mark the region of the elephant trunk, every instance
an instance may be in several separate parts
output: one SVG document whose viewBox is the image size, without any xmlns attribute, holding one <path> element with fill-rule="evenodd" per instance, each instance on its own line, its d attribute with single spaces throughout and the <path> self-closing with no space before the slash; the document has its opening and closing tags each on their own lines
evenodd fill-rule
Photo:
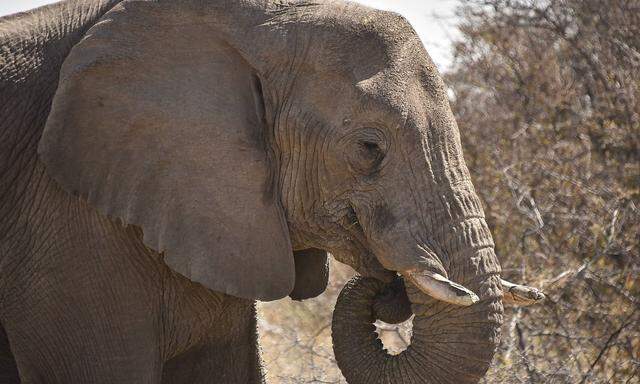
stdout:
<svg viewBox="0 0 640 384">
<path fill-rule="evenodd" d="M 421 292 L 411 284 L 407 284 L 406 290 L 415 314 L 411 344 L 404 352 L 394 356 L 387 354 L 377 336 L 373 323 L 376 319 L 375 302 L 385 288 L 385 284 L 372 278 L 355 277 L 343 289 L 336 304 L 332 326 L 335 356 L 339 367 L 350 384 L 433 383 L 477 383 L 488 369 L 498 342 L 502 316 L 501 291 L 498 265 L 490 235 L 483 218 L 473 217 L 448 227 L 452 230 L 443 236 L 442 243 L 449 256 L 449 277 L 475 292 L 481 301 L 469 306 L 458 306 L 435 300 Z"/>
</svg>

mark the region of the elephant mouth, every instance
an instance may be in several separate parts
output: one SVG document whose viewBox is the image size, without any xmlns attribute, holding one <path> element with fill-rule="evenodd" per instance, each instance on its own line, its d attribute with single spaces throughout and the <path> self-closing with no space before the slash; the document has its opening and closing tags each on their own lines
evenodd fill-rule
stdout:
<svg viewBox="0 0 640 384">
<path fill-rule="evenodd" d="M 365 235 L 364 230 L 358 218 L 354 208 L 350 205 L 349 205 L 345 214 L 342 218 L 340 223 L 342 228 L 355 240 L 361 245 L 365 246 L 367 242 Z"/>
<path fill-rule="evenodd" d="M 364 229 L 352 206 L 348 205 L 346 211 L 337 221 L 338 229 L 343 235 L 339 237 L 343 240 L 333 247 L 328 247 L 327 250 L 339 261 L 350 266 L 362 276 L 373 277 L 385 282 L 391 282 L 396 275 L 394 271 L 384 268 L 371 250 L 366 237 Z"/>
<path fill-rule="evenodd" d="M 458 305 L 469 306 L 479 301 L 478 296 L 467 288 L 448 279 L 440 261 L 432 251 L 416 257 L 416 266 L 421 259 L 429 261 L 429 267 L 422 266 L 408 270 L 397 270 L 387 268 L 388 274 L 384 274 L 383 281 L 389 282 L 389 277 L 398 272 L 409 282 L 426 294 L 438 300 Z M 360 265 L 352 265 L 358 272 L 365 276 L 379 277 L 382 273 L 378 272 L 381 267 L 376 256 L 371 253 L 370 246 L 363 227 L 353 206 L 349 205 L 346 213 L 341 220 L 341 226 L 347 232 L 349 239 L 353 240 L 362 253 L 366 253 L 366 257 L 359 257 Z"/>
</svg>

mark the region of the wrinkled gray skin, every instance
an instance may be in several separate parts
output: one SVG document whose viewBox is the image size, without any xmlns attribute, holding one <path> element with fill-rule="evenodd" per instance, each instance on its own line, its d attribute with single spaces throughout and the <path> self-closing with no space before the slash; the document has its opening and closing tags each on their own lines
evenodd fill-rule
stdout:
<svg viewBox="0 0 640 384">
<path fill-rule="evenodd" d="M 351 383 L 475 383 L 490 365 L 502 320 L 500 269 L 480 204 L 463 159 L 458 131 L 439 75 L 412 28 L 400 16 L 344 2 L 206 1 L 72 0 L 0 19 L 0 318 L 0 382 L 40 383 L 253 383 L 263 381 L 256 341 L 255 299 L 308 298 L 323 292 L 327 277 L 326 250 L 367 277 L 348 284 L 339 301 L 333 326 L 338 363 Z M 471 306 L 454 306 L 433 299 L 407 283 L 416 331 L 411 349 L 397 359 L 385 355 L 371 338 L 372 302 L 397 273 L 437 273 L 474 291 L 481 301 Z M 399 320 L 408 314 L 403 290 L 377 303 L 378 317 Z"/>
</svg>

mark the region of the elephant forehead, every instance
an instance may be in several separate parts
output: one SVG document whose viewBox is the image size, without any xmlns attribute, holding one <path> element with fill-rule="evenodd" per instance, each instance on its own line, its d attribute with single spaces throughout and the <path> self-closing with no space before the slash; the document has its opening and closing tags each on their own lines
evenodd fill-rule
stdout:
<svg viewBox="0 0 640 384">
<path fill-rule="evenodd" d="M 300 40 L 308 42 L 311 48 L 305 53 L 310 55 L 311 63 L 318 69 L 341 73 L 350 77 L 356 83 L 374 76 L 393 67 L 395 71 L 406 72 L 413 68 L 432 64 L 415 30 L 407 20 L 397 13 L 375 9 L 351 2 L 330 2 L 306 7 L 291 6 L 296 12 L 282 12 L 270 19 L 270 23 L 275 23 L 287 25 L 294 24 L 298 27 L 297 32 L 301 32 L 308 37 Z"/>
<path fill-rule="evenodd" d="M 359 95 L 368 102 L 376 104 L 380 107 L 387 107 L 393 112 L 399 113 L 404 120 L 410 115 L 423 115 L 431 109 L 446 106 L 446 88 L 437 69 L 421 46 L 419 41 L 420 49 L 416 49 L 416 44 L 411 48 L 407 48 L 401 53 L 406 56 L 397 55 L 390 57 L 385 67 L 371 76 L 356 83 L 356 89 Z"/>
<path fill-rule="evenodd" d="M 374 110 L 385 115 L 398 128 L 410 129 L 415 126 L 425 128 L 429 125 L 429 121 L 448 114 L 448 102 L 446 98 L 446 93 L 443 86 L 439 84 L 440 80 L 424 82 L 424 75 L 419 73 L 388 71 L 366 80 L 358 83 L 356 87 L 359 97 L 369 110 Z M 439 76 L 436 71 L 435 76 Z"/>
<path fill-rule="evenodd" d="M 359 49 L 352 49 L 346 48 L 343 54 L 348 56 L 343 64 L 351 73 L 356 83 L 363 87 L 367 84 L 375 84 L 389 88 L 396 88 L 400 91 L 406 79 L 411 78 L 420 79 L 438 76 L 437 69 L 417 35 L 412 35 L 402 39 L 382 39 L 371 37 L 376 35 L 359 35 L 357 39 L 362 40 L 358 45 L 365 48 Z"/>
</svg>

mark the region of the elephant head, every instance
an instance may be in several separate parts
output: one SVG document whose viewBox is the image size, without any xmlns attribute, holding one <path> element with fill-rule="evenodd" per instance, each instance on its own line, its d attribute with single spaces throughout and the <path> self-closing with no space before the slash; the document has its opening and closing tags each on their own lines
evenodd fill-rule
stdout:
<svg viewBox="0 0 640 384">
<path fill-rule="evenodd" d="M 169 267 L 208 288 L 244 298 L 271 300 L 289 295 L 301 299 L 320 293 L 326 284 L 326 251 L 371 279 L 351 284 L 337 308 L 337 322 L 363 339 L 336 344 L 338 361 L 350 382 L 474 382 L 486 371 L 496 346 L 502 315 L 500 268 L 480 203 L 463 158 L 458 130 L 447 100 L 444 83 L 411 26 L 400 16 L 344 2 L 189 1 L 124 1 L 108 12 L 71 51 L 64 62 L 56 95 L 39 147 L 40 158 L 61 186 L 85 199 L 104 214 L 142 229 L 145 245 L 162 253 Z M 381 282 L 393 282 L 397 274 L 403 276 L 417 320 L 412 351 L 393 361 L 369 345 L 358 321 L 372 318 L 369 304 L 382 288 Z M 353 359 L 354 350 L 369 351 L 370 360 Z M 517 286 L 516 297 L 527 297 L 532 291 Z"/>
</svg>

